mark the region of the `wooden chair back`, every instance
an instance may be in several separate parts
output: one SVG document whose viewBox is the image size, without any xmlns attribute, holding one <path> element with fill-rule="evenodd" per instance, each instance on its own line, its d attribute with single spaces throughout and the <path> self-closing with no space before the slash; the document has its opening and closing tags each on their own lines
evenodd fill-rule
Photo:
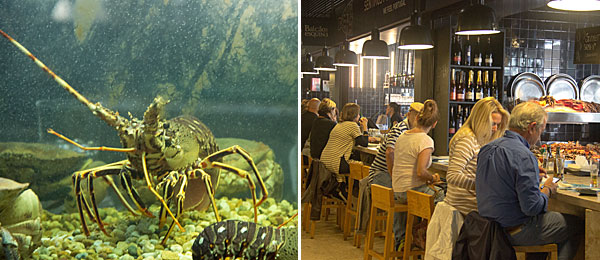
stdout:
<svg viewBox="0 0 600 260">
<path fill-rule="evenodd" d="M 362 178 L 364 178 L 368 177 L 370 169 L 370 166 L 366 165 L 363 165 L 362 168 Z"/>
<path fill-rule="evenodd" d="M 435 205 L 434 204 L 434 196 L 420 192 L 415 191 L 411 190 L 407 190 L 407 195 L 408 213 L 425 219 L 430 220 L 434 210 Z"/>
<path fill-rule="evenodd" d="M 394 201 L 394 194 L 392 189 L 376 184 L 371 184 L 371 195 L 372 203 L 374 207 L 382 209 L 386 209 L 393 208 L 395 202 Z"/>
</svg>

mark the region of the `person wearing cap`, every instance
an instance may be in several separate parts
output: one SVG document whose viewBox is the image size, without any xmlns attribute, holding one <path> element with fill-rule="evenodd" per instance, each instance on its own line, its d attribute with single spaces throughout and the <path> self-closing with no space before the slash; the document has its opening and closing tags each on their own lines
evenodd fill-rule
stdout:
<svg viewBox="0 0 600 260">
<path fill-rule="evenodd" d="M 416 125 L 416 118 L 423 108 L 423 104 L 419 102 L 415 102 L 411 104 L 405 119 L 392 127 L 381 144 L 379 145 L 377 154 L 369 170 L 369 184 L 376 184 L 391 188 L 392 186 L 391 175 L 393 164 L 394 152 L 396 139 L 404 132 L 415 127 Z"/>
</svg>

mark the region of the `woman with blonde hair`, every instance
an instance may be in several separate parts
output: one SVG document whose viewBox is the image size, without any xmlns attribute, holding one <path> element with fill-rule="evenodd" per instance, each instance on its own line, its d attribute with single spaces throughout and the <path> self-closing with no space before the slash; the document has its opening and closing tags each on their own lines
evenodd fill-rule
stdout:
<svg viewBox="0 0 600 260">
<path fill-rule="evenodd" d="M 477 211 L 477 203 L 475 191 L 475 176 L 477 165 L 477 159 L 480 148 L 486 144 L 502 136 L 507 128 L 510 115 L 494 97 L 487 97 L 477 102 L 474 106 L 469 117 L 464 124 L 457 132 L 451 140 L 449 146 L 449 164 L 447 174 L 447 182 L 448 184 L 445 202 L 456 208 L 464 215 L 472 211 Z"/>
</svg>

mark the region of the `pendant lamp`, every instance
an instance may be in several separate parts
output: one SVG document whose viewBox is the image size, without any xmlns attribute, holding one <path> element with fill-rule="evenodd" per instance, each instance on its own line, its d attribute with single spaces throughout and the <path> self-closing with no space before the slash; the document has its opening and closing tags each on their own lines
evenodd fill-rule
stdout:
<svg viewBox="0 0 600 260">
<path fill-rule="evenodd" d="M 335 58 L 333 65 L 337 66 L 354 67 L 358 66 L 357 56 L 356 55 L 353 51 L 349 50 L 347 41 L 345 41 L 341 46 L 339 51 L 336 53 Z"/>
<path fill-rule="evenodd" d="M 548 6 L 555 9 L 570 11 L 593 11 L 600 10 L 600 0 L 552 0 L 547 3 L 547 7 Z"/>
<path fill-rule="evenodd" d="M 333 59 L 329 55 L 328 49 L 325 46 L 322 51 L 322 56 L 319 56 L 316 61 L 315 65 L 315 69 L 319 71 L 336 71 L 336 69 L 334 65 L 333 64 Z"/>
<path fill-rule="evenodd" d="M 362 49 L 362 57 L 366 59 L 389 59 L 389 55 L 387 45 L 388 44 L 379 38 L 380 34 L 378 29 L 372 29 L 371 39 L 364 42 Z"/>
<path fill-rule="evenodd" d="M 433 42 L 430 31 L 427 27 L 420 25 L 420 18 L 417 10 L 416 9 L 411 17 L 411 24 L 405 27 L 401 30 L 399 44 L 398 49 L 408 49 L 417 50 L 430 49 L 434 47 Z"/>
<path fill-rule="evenodd" d="M 493 9 L 483 4 L 483 0 L 480 3 L 472 4 L 462 10 L 461 11 L 458 16 L 458 25 L 456 33 L 458 35 L 480 35 L 495 34 L 500 32 L 498 29 L 495 17 L 495 13 Z"/>
<path fill-rule="evenodd" d="M 308 53 L 307 53 L 304 60 L 301 64 L 301 74 L 318 74 L 318 73 L 314 68 L 314 64 L 312 60 L 312 56 Z"/>
</svg>

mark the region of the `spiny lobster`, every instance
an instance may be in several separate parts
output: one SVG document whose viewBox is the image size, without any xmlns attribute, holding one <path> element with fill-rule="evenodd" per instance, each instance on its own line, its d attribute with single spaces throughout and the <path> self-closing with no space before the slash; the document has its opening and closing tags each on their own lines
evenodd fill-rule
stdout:
<svg viewBox="0 0 600 260">
<path fill-rule="evenodd" d="M 46 130 L 83 150 L 113 151 L 126 153 L 127 159 L 91 169 L 75 172 L 72 176 L 74 189 L 80 218 L 84 234 L 90 234 L 84 215 L 97 224 L 103 233 L 109 236 L 100 217 L 94 193 L 93 179 L 102 178 L 116 193 L 121 201 L 132 214 L 138 215 L 119 190 L 110 175 L 119 176 L 122 187 L 142 215 L 154 217 L 145 205 L 133 184 L 132 179 L 141 179 L 160 203 L 159 226 L 164 225 L 167 213 L 173 220 L 161 243 L 165 244 L 175 225 L 182 231 L 185 231 L 176 218 L 182 214 L 186 188 L 190 179 L 201 178 L 205 186 L 206 195 L 212 205 L 217 221 L 221 221 L 214 198 L 215 190 L 218 186 L 220 169 L 233 173 L 247 180 L 250 188 L 254 207 L 254 220 L 257 220 L 257 207 L 267 199 L 268 192 L 253 160 L 245 150 L 236 145 L 225 149 L 219 150 L 211 131 L 196 118 L 185 116 L 167 120 L 162 118 L 163 108 L 169 102 L 158 95 L 145 112 L 142 121 L 129 114 L 130 119 L 125 118 L 98 103 L 92 103 L 35 57 L 24 47 L 0 29 L 1 34 L 32 60 L 62 87 L 87 107 L 90 111 L 117 131 L 123 148 L 97 147 L 85 147 L 51 129 Z M 222 157 L 232 154 L 240 154 L 250 166 L 262 190 L 262 198 L 257 202 L 255 183 L 247 171 L 222 163 Z M 86 180 L 89 200 L 82 194 Z M 200 208 L 208 207 L 207 202 L 203 199 L 197 205 L 203 203 Z M 176 209 L 174 214 L 170 208 L 173 203 Z"/>
</svg>

